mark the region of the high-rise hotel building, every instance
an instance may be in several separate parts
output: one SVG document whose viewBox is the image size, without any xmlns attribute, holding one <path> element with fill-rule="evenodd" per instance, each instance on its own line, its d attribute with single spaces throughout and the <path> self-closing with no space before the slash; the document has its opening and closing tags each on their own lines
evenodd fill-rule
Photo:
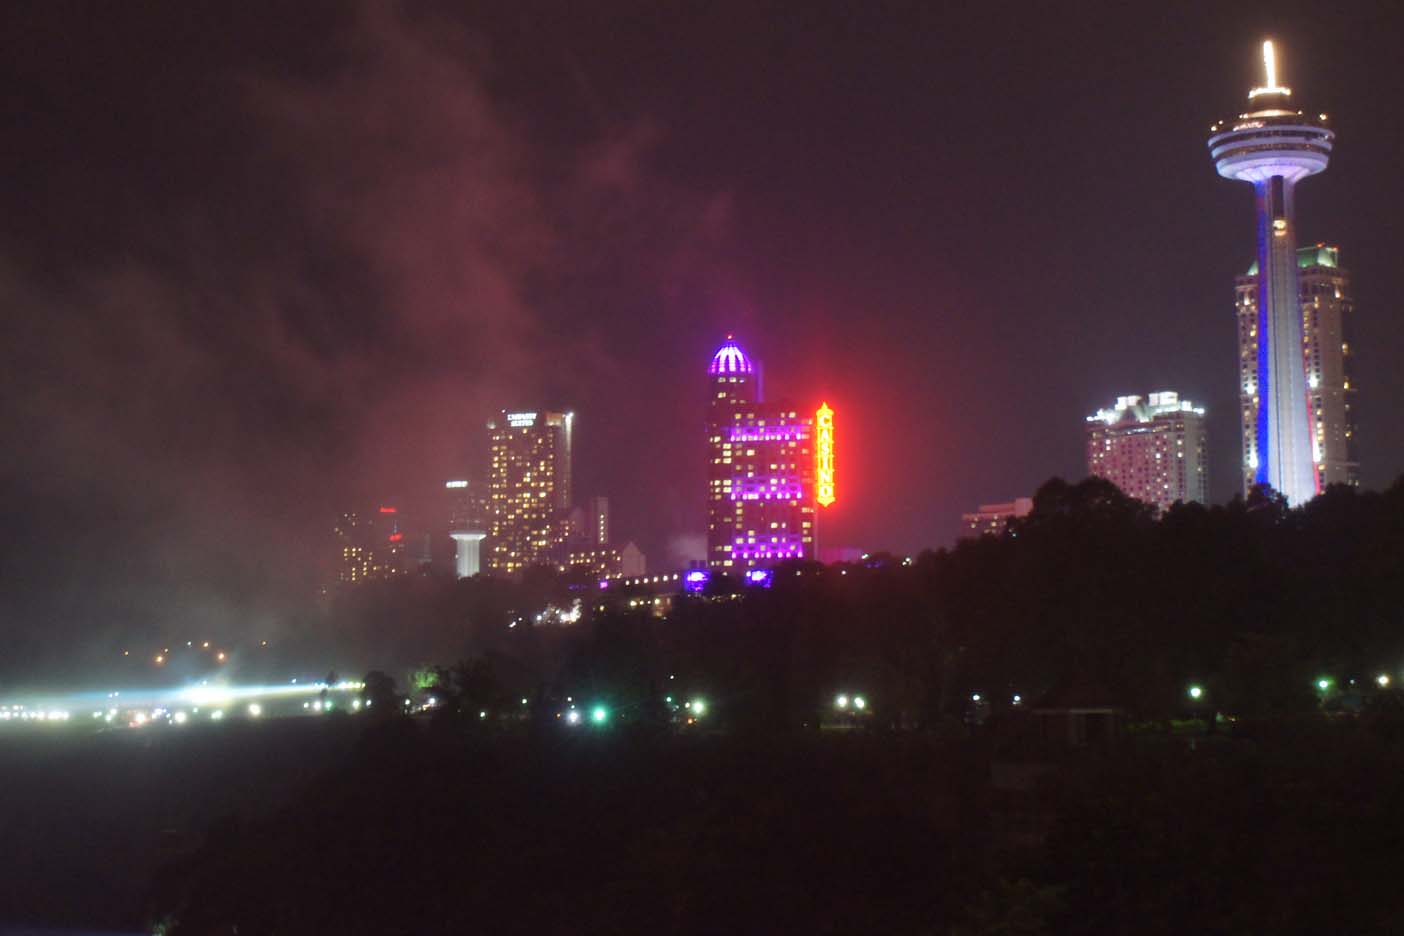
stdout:
<svg viewBox="0 0 1404 936">
<path fill-rule="evenodd" d="M 1296 250 L 1300 289 L 1299 298 L 1302 317 L 1302 355 L 1307 393 L 1310 433 L 1318 490 L 1337 483 L 1358 485 L 1354 402 L 1355 390 L 1350 372 L 1351 354 L 1349 323 L 1353 310 L 1348 273 L 1340 265 L 1338 248 L 1320 244 Z M 1244 493 L 1248 493 L 1258 481 L 1259 452 L 1257 427 L 1260 415 L 1258 338 L 1260 278 L 1256 261 L 1246 274 L 1237 278 L 1235 302 L 1238 330 Z"/>
<path fill-rule="evenodd" d="M 1088 474 L 1107 479 L 1128 495 L 1165 510 L 1177 501 L 1208 503 L 1207 449 L 1204 410 L 1171 391 L 1162 391 L 1145 398 L 1138 395 L 1119 397 L 1113 406 L 1087 417 Z"/>
<path fill-rule="evenodd" d="M 567 526 L 566 517 L 571 501 L 571 461 L 573 413 L 503 412 L 499 418 L 489 422 L 490 444 L 488 569 L 505 574 L 515 574 L 532 565 L 553 564 L 563 555 Z"/>
<path fill-rule="evenodd" d="M 813 559 L 815 555 L 815 492 L 814 417 L 789 404 L 764 402 L 760 368 L 729 335 L 709 365 L 710 393 L 707 422 L 708 451 L 707 562 L 710 569 L 739 571 L 788 559 Z"/>
<path fill-rule="evenodd" d="M 1326 126 L 1328 116 L 1303 109 L 1289 88 L 1278 84 L 1274 46 L 1264 42 L 1265 84 L 1249 90 L 1247 110 L 1211 126 L 1208 144 L 1219 175 L 1248 183 L 1254 187 L 1258 276 L 1254 284 L 1255 317 L 1245 339 L 1256 362 L 1255 379 L 1242 385 L 1251 410 L 1243 414 L 1255 438 L 1246 446 L 1244 470 L 1255 484 L 1269 484 L 1295 507 L 1319 493 L 1318 446 L 1308 401 L 1311 394 L 1303 361 L 1303 321 L 1294 204 L 1295 188 L 1303 179 L 1326 170 L 1336 135 Z"/>
</svg>

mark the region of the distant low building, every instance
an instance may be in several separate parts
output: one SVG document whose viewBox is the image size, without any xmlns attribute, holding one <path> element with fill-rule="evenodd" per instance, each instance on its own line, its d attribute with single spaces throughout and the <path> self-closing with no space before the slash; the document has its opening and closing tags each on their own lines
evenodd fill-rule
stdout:
<svg viewBox="0 0 1404 936">
<path fill-rule="evenodd" d="M 864 551 L 861 547 L 845 546 L 820 546 L 818 553 L 818 560 L 825 565 L 837 563 L 853 563 L 860 562 L 864 555 Z"/>
<path fill-rule="evenodd" d="M 631 540 L 620 549 L 620 576 L 641 576 L 645 574 L 647 569 L 646 556 Z"/>
<path fill-rule="evenodd" d="M 598 577 L 612 578 L 622 576 L 620 550 L 606 547 L 604 548 L 577 548 L 568 552 L 562 565 L 562 570 L 586 570 Z"/>
<path fill-rule="evenodd" d="M 601 578 L 612 578 L 641 576 L 645 574 L 646 566 L 645 556 L 633 542 L 628 542 L 622 548 L 600 547 L 573 550 L 568 553 L 562 566 L 563 570 L 587 570 Z"/>
<path fill-rule="evenodd" d="M 1010 519 L 1026 517 L 1033 510 L 1033 500 L 1029 497 L 1020 497 L 1010 502 L 980 505 L 977 511 L 961 515 L 965 536 L 1002 535 Z"/>
<path fill-rule="evenodd" d="M 1123 736 L 1128 719 L 1128 711 L 1117 699 L 1117 695 L 1103 687 L 1080 684 L 1060 687 L 1051 691 L 1038 701 L 1031 711 L 1039 727 L 1039 732 L 1043 740 L 1058 746 L 1079 747 L 1108 745 Z"/>
</svg>

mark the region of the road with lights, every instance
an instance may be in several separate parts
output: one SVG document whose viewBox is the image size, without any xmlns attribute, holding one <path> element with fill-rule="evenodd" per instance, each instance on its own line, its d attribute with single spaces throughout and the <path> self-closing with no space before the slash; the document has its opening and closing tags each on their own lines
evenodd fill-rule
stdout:
<svg viewBox="0 0 1404 936">
<path fill-rule="evenodd" d="M 189 686 L 161 689 L 136 689 L 59 693 L 42 693 L 0 700 L 0 727 L 84 726 L 99 730 L 122 729 L 150 729 L 238 719 L 249 720 L 320 715 L 339 710 L 361 712 L 363 683 L 356 681 L 321 682 L 292 680 L 283 684 L 234 685 L 206 680 Z"/>
</svg>

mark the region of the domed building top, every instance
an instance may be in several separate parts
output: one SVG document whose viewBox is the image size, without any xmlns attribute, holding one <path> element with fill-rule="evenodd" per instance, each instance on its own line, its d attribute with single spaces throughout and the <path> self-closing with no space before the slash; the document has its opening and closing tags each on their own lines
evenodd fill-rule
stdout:
<svg viewBox="0 0 1404 936">
<path fill-rule="evenodd" d="M 732 336 L 728 335 L 726 342 L 719 348 L 712 360 L 708 370 L 710 375 L 729 374 L 751 374 L 755 372 L 755 367 L 752 361 L 734 340 Z"/>
</svg>

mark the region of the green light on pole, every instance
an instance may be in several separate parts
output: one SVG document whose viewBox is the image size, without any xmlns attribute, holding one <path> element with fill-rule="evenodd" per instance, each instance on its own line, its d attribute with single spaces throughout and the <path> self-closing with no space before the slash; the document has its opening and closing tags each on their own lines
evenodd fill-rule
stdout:
<svg viewBox="0 0 1404 936">
<path fill-rule="evenodd" d="M 598 725 L 604 724 L 608 717 L 608 713 L 605 707 L 601 706 L 596 706 L 591 713 L 591 718 L 592 722 Z"/>
<path fill-rule="evenodd" d="M 696 717 L 700 717 L 704 714 L 706 707 L 704 700 L 700 699 L 696 699 L 691 702 L 691 712 Z"/>
<path fill-rule="evenodd" d="M 1318 690 L 1324 693 L 1330 689 L 1332 682 L 1329 678 L 1321 678 L 1316 683 Z"/>
<path fill-rule="evenodd" d="M 1191 699 L 1198 700 L 1203 696 L 1203 690 L 1201 686 L 1197 685 L 1191 685 L 1188 690 L 1188 693 Z"/>
</svg>

